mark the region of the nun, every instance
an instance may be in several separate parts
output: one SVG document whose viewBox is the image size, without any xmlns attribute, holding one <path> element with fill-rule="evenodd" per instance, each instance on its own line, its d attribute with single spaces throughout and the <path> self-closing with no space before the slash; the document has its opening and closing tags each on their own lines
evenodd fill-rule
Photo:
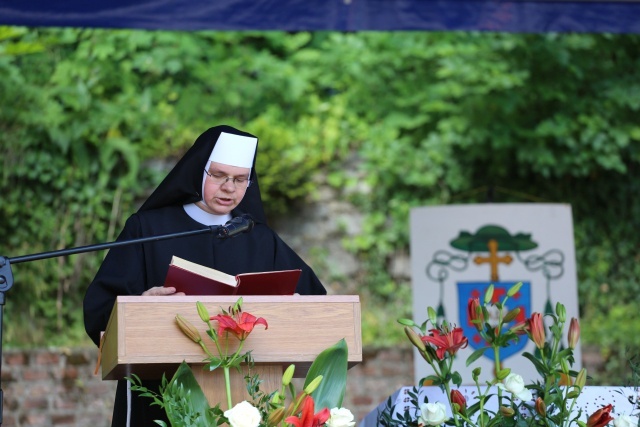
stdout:
<svg viewBox="0 0 640 427">
<path fill-rule="evenodd" d="M 99 346 L 101 332 L 105 330 L 117 295 L 139 295 L 170 296 L 181 295 L 173 288 L 162 287 L 171 259 L 175 256 L 234 275 L 253 272 L 298 269 L 302 271 L 296 290 L 300 295 L 323 295 L 327 292 L 313 271 L 266 223 L 255 167 L 258 141 L 255 136 L 226 125 L 211 127 L 200 136 L 136 213 L 129 217 L 117 240 L 121 241 L 195 230 L 226 223 L 234 217 L 248 214 L 255 220 L 252 230 L 228 239 L 220 239 L 210 233 L 144 243 L 126 245 L 110 249 L 85 295 L 83 306 L 86 333 Z M 167 420 L 163 410 L 156 405 L 151 406 L 152 400 L 132 393 L 126 380 L 120 380 L 117 387 L 112 423 L 113 427 L 134 427 L 158 426 L 153 420 Z M 157 391 L 161 381 L 145 381 L 144 386 Z"/>
</svg>

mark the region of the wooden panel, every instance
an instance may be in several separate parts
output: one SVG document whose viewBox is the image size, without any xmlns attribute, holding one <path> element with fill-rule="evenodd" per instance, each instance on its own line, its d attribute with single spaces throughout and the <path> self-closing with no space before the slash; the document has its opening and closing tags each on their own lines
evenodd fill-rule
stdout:
<svg viewBox="0 0 640 427">
<path fill-rule="evenodd" d="M 184 361 L 191 364 L 203 363 L 204 353 L 201 348 L 182 333 L 175 323 L 175 315 L 180 314 L 198 328 L 211 353 L 217 353 L 212 341 L 206 334 L 206 324 L 200 320 L 196 308 L 196 300 L 204 303 L 211 315 L 219 314 L 222 306 L 226 309 L 237 301 L 236 296 L 178 297 L 121 297 L 117 299 L 105 336 L 103 347 L 102 372 L 103 379 L 119 379 L 133 372 L 144 378 L 159 378 L 166 368 Z M 345 338 L 348 347 L 350 367 L 362 361 L 362 352 L 359 296 L 300 296 L 243 296 L 243 310 L 268 321 L 269 328 L 257 326 L 246 341 L 244 350 L 251 350 L 256 364 L 296 365 L 296 376 L 304 376 L 311 363 L 322 350 Z M 231 341 L 231 351 L 235 348 L 237 341 L 234 337 Z"/>
<path fill-rule="evenodd" d="M 224 377 L 224 373 L 222 369 L 217 369 L 212 372 L 202 370 L 202 365 L 192 365 L 192 370 L 197 381 L 200 385 L 211 407 L 220 404 L 220 407 L 223 411 L 228 409 Z M 256 367 L 252 373 L 258 375 L 261 381 L 259 389 L 267 394 L 280 389 L 283 372 L 281 365 L 271 365 L 265 364 Z M 230 385 L 232 400 L 235 404 L 244 400 L 250 401 L 251 397 L 247 391 L 244 376 L 249 371 L 245 368 L 241 373 L 232 368 L 230 371 Z"/>
</svg>

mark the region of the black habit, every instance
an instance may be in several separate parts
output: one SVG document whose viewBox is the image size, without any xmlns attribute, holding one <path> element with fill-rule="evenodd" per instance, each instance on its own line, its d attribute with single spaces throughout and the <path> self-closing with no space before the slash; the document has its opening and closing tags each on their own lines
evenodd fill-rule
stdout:
<svg viewBox="0 0 640 427">
<path fill-rule="evenodd" d="M 293 269 L 302 269 L 296 292 L 303 295 L 326 294 L 325 289 L 309 266 L 272 230 L 266 224 L 257 179 L 254 162 L 251 174 L 252 183 L 238 207 L 232 213 L 233 217 L 247 212 L 255 219 L 255 226 L 251 231 L 229 239 L 217 239 L 211 233 L 140 244 L 128 245 L 111 249 L 86 293 L 84 301 L 84 315 L 86 332 L 98 346 L 101 332 L 105 330 L 117 295 L 140 295 L 146 290 L 163 284 L 172 255 L 234 275 L 241 273 Z M 185 212 L 183 205 L 201 200 L 203 171 L 220 132 L 224 132 L 247 136 L 251 135 L 227 126 L 220 126 L 209 129 L 201 135 L 140 209 L 128 219 L 117 241 L 207 228 L 193 219 Z M 118 381 L 112 427 L 127 427 L 127 409 L 131 410 L 130 427 L 158 426 L 152 421 L 157 419 L 166 420 L 166 415 L 157 405 L 150 406 L 151 399 L 132 394 L 130 408 L 127 402 L 127 381 Z M 157 391 L 159 382 L 146 381 L 144 385 Z"/>
</svg>

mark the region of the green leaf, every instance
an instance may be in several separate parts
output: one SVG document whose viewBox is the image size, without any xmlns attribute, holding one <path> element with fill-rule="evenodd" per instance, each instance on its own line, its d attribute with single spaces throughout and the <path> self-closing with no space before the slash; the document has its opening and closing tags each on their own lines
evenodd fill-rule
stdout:
<svg viewBox="0 0 640 427">
<path fill-rule="evenodd" d="M 526 352 L 525 351 L 522 355 L 522 356 L 528 359 L 533 363 L 536 368 L 537 371 L 544 377 L 548 370 L 545 367 L 540 360 L 530 353 Z"/>
<path fill-rule="evenodd" d="M 436 386 L 437 386 L 443 383 L 440 377 L 434 375 L 430 375 L 423 378 L 424 379 L 420 382 L 424 382 L 426 381 L 431 382 L 431 385 Z"/>
<path fill-rule="evenodd" d="M 207 369 L 210 371 L 212 371 L 220 367 L 222 363 L 222 359 L 221 359 L 217 357 L 213 357 L 209 359 L 209 363 L 204 365 L 203 369 Z"/>
<path fill-rule="evenodd" d="M 413 327 L 413 326 L 417 326 L 413 320 L 405 318 L 401 318 L 397 319 L 397 322 L 401 324 L 401 325 Z"/>
<path fill-rule="evenodd" d="M 478 349 L 473 352 L 467 359 L 466 364 L 466 366 L 468 366 L 479 358 L 484 354 L 488 347 L 483 347 L 485 348 Z"/>
<path fill-rule="evenodd" d="M 217 425 L 210 413 L 210 407 L 208 401 L 195 377 L 189 365 L 183 361 L 174 375 L 168 386 L 163 393 L 163 399 L 166 404 L 177 396 L 174 395 L 175 391 L 181 388 L 188 392 L 188 399 L 181 399 L 180 401 L 189 405 L 191 410 L 184 411 L 181 407 L 174 408 L 173 405 L 165 406 L 169 420 L 172 425 L 179 425 L 183 412 L 192 413 L 198 413 L 198 425 Z"/>
<path fill-rule="evenodd" d="M 319 375 L 323 376 L 321 383 L 312 394 L 315 402 L 316 409 L 341 407 L 345 395 L 348 364 L 348 350 L 346 342 L 343 338 L 332 346 L 326 349 L 318 355 L 310 367 L 305 379 L 304 388 L 315 378 Z"/>
<path fill-rule="evenodd" d="M 452 373 L 451 378 L 452 382 L 459 388 L 462 383 L 462 378 L 460 374 L 457 371 Z"/>
</svg>

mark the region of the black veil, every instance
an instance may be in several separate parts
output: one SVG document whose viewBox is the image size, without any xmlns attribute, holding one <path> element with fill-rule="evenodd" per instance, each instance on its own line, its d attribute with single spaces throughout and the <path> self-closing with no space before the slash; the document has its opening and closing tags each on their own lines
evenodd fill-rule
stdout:
<svg viewBox="0 0 640 427">
<path fill-rule="evenodd" d="M 197 138 L 193 145 L 177 163 L 165 178 L 143 204 L 138 211 L 149 210 L 174 205 L 182 205 L 202 201 L 202 181 L 204 169 L 221 132 L 256 138 L 255 136 L 226 125 L 220 125 L 208 129 Z M 252 183 L 248 188 L 241 203 L 231 212 L 235 216 L 244 213 L 250 214 L 256 222 L 266 223 L 266 219 L 260 193 L 256 169 L 257 144 L 250 177 Z"/>
</svg>

